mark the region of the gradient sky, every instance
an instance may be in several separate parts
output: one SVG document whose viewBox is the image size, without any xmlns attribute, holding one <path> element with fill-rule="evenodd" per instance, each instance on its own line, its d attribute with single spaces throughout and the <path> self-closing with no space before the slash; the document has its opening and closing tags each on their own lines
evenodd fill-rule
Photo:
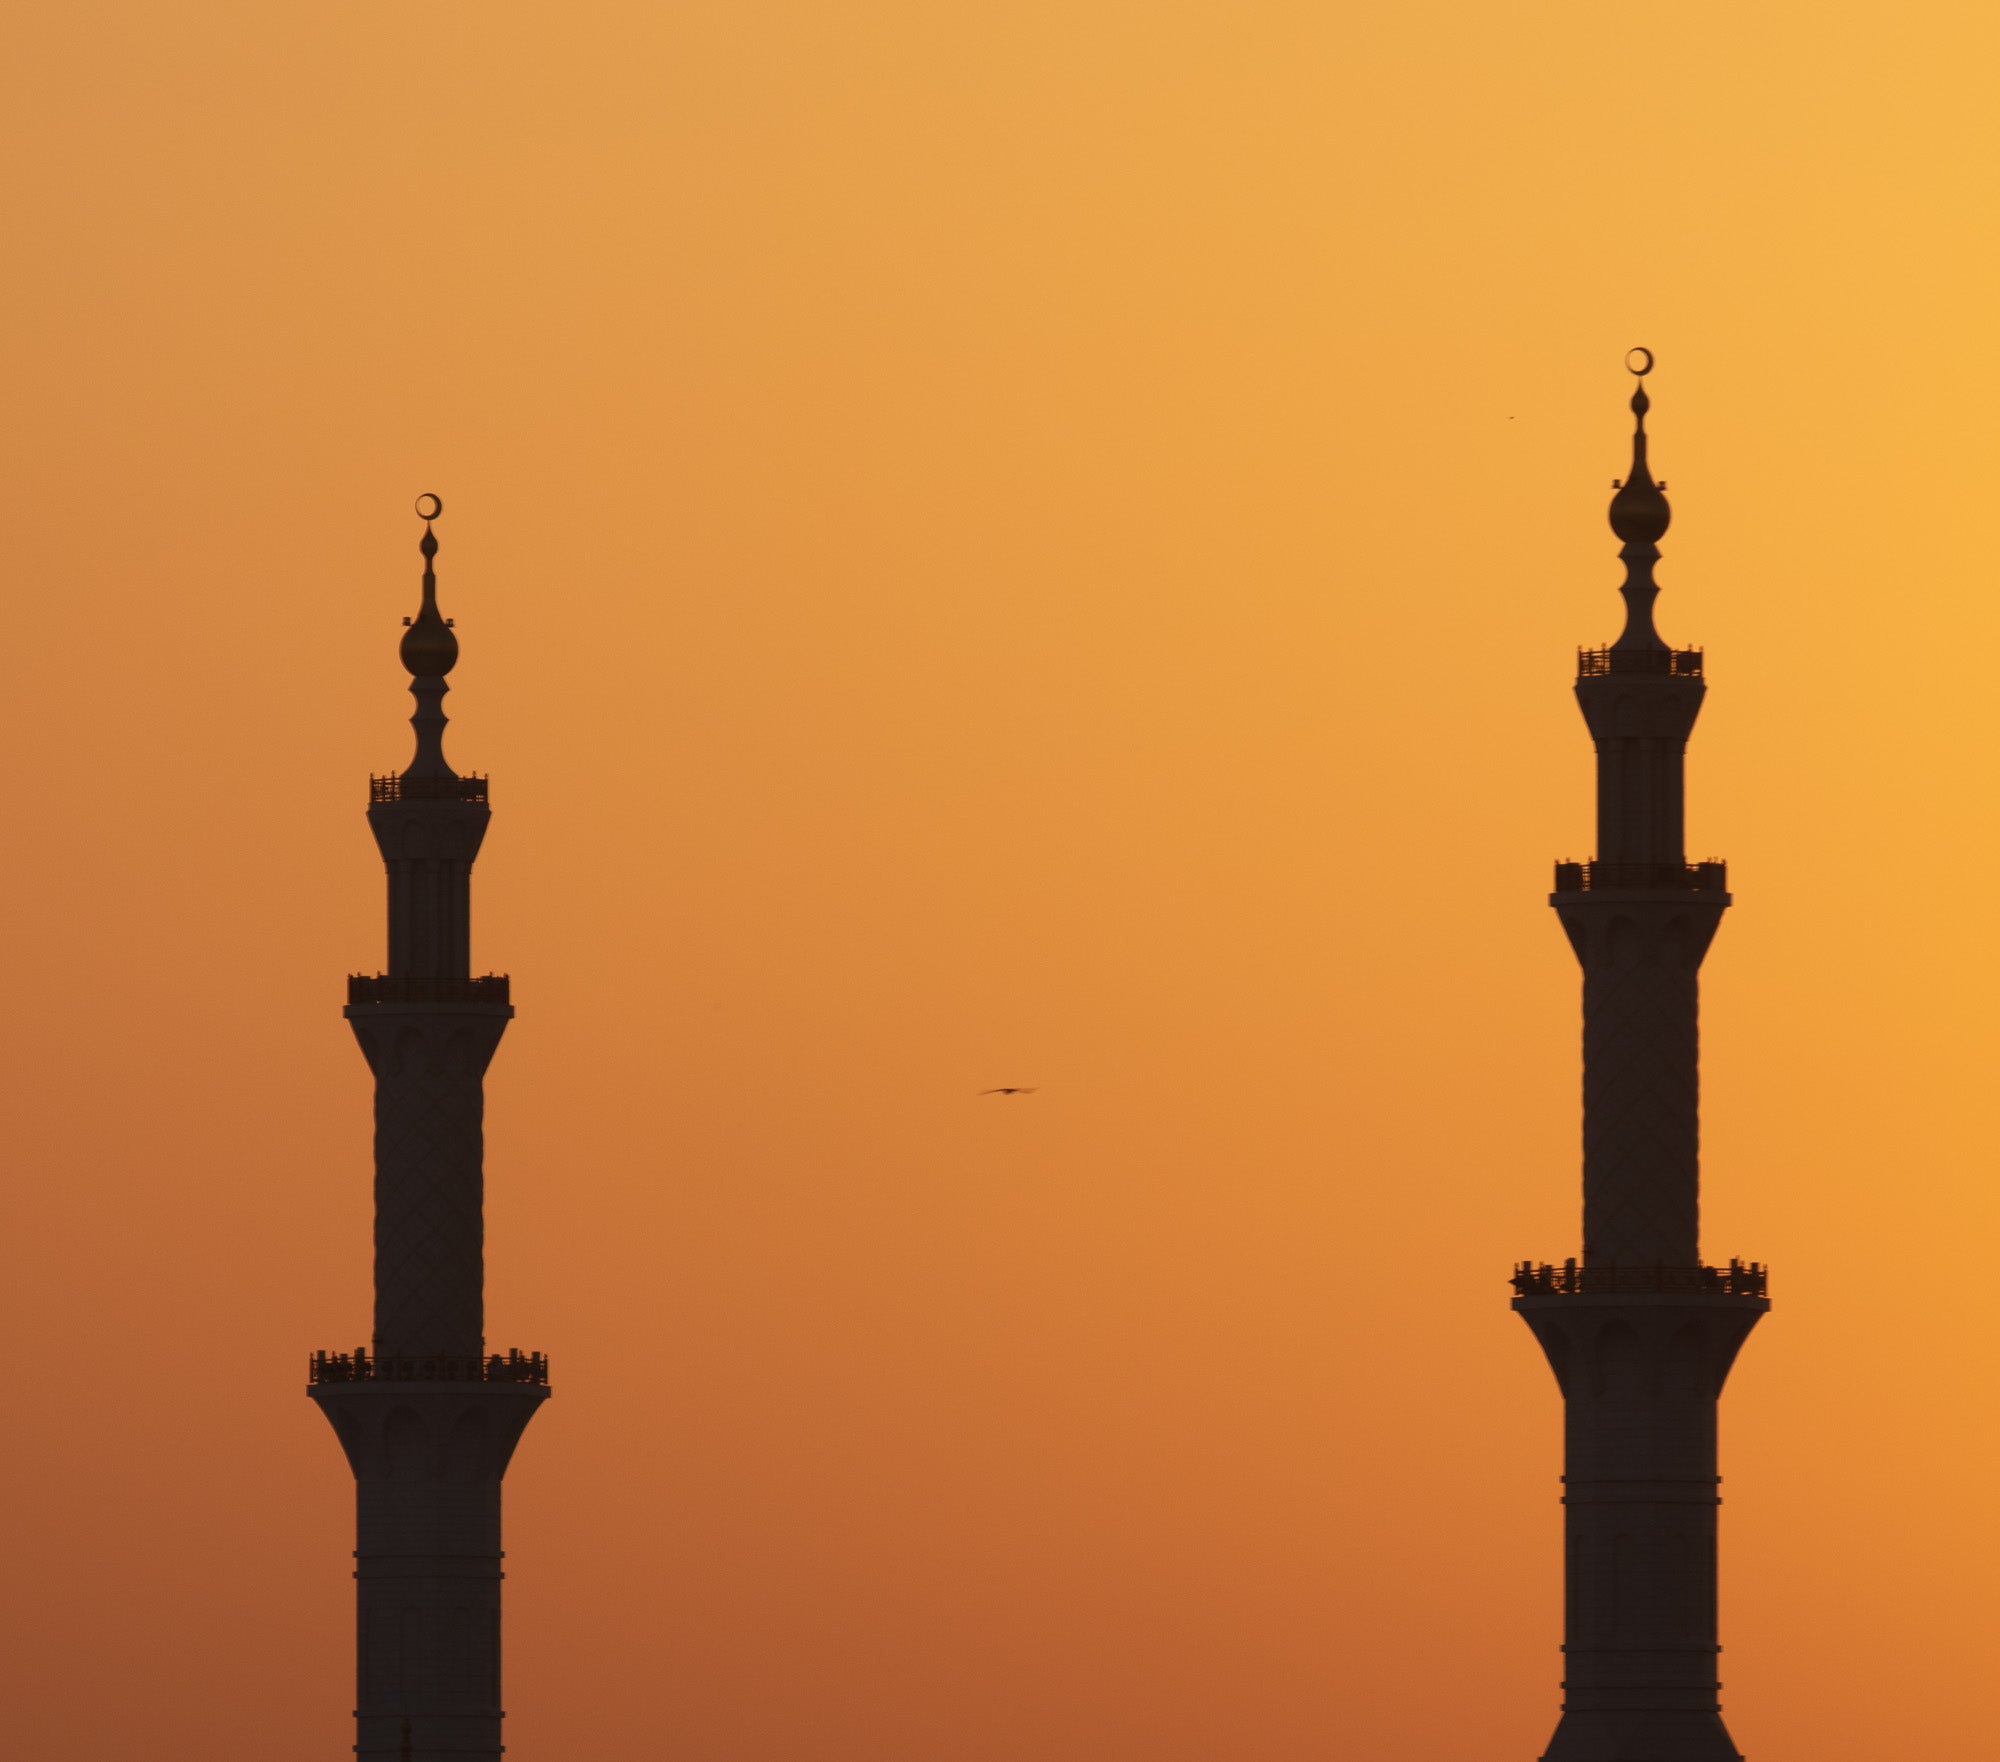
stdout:
<svg viewBox="0 0 2000 1762">
<path fill-rule="evenodd" d="M 1770 1260 L 1775 1300 L 1724 1401 L 1724 1702 L 1756 1762 L 1978 1754 L 1994 1727 L 1996 978 L 1992 521 L 2000 373 L 2000 15 L 1989 5 L 1177 0 L 277 3 L 63 0 L 0 22 L 4 394 L 5 1098 L 7 1425 L 0 1615 L 8 1748 L 42 1762 L 343 1757 L 351 1740 L 351 1483 L 302 1382 L 305 1356 L 368 1327 L 368 1076 L 339 1016 L 343 974 L 380 964 L 381 873 L 363 821 L 366 777 L 406 758 L 399 619 L 417 603 L 416 492 L 443 495 L 441 591 L 463 641 L 450 753 L 493 777 L 494 825 L 476 881 L 475 966 L 512 972 L 520 1013 L 490 1077 L 491 1338 L 553 1354 L 558 1392 L 509 1476 L 508 1732 L 522 1762 L 1523 1762 L 1554 1725 L 1559 1664 L 1559 1400 L 1504 1280 L 1578 1243 L 1578 977 L 1545 899 L 1551 858 L 1590 854 L 1590 747 L 1569 693 L 1573 648 L 1616 633 L 1618 568 L 1603 506 L 1626 461 L 1625 348 L 1657 349 L 1655 459 L 1674 499 L 1660 626 L 1707 649 L 1711 694 L 1691 757 L 1691 855 L 1727 857 L 1737 901 L 1706 968 L 1706 1252 Z"/>
</svg>

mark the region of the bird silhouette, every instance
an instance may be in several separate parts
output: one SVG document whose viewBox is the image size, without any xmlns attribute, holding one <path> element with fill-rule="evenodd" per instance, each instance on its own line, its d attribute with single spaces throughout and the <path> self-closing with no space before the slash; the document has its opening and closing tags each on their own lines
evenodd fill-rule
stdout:
<svg viewBox="0 0 2000 1762">
<path fill-rule="evenodd" d="M 996 1087 L 979 1092 L 980 1095 L 1021 1095 L 1035 1093 L 1036 1089 L 1032 1087 Z"/>
</svg>

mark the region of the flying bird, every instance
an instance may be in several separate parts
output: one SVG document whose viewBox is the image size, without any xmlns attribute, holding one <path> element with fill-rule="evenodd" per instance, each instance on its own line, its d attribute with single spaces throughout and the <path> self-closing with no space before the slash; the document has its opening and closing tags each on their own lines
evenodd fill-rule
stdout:
<svg viewBox="0 0 2000 1762">
<path fill-rule="evenodd" d="M 1035 1087 L 996 1087 L 979 1092 L 980 1095 L 1019 1095 L 1036 1093 Z"/>
</svg>

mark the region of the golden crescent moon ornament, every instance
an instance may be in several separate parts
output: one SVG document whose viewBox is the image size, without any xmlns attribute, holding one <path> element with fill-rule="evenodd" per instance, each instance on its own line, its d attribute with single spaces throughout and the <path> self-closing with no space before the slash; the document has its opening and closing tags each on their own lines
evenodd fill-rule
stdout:
<svg viewBox="0 0 2000 1762">
<path fill-rule="evenodd" d="M 1641 347 L 1634 347 L 1628 351 L 1624 361 L 1627 368 L 1634 376 L 1642 378 L 1651 372 L 1655 363 L 1653 352 L 1649 349 Z"/>
<path fill-rule="evenodd" d="M 439 517 L 442 511 L 442 499 L 433 493 L 425 493 L 417 498 L 414 511 L 428 523 Z M 427 509 L 426 503 L 431 504 Z"/>
</svg>

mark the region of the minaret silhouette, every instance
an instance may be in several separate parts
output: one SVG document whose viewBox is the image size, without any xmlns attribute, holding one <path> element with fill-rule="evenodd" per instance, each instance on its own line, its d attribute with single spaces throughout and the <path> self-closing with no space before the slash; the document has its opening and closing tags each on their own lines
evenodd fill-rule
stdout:
<svg viewBox="0 0 2000 1762">
<path fill-rule="evenodd" d="M 512 1013 L 506 976 L 470 976 L 469 876 L 490 817 L 486 779 L 455 774 L 443 756 L 445 678 L 457 661 L 457 639 L 435 603 L 436 496 L 421 497 L 422 606 L 401 640 L 401 661 L 412 677 L 416 755 L 401 775 L 372 778 L 368 818 L 388 872 L 388 972 L 349 978 L 346 1014 L 375 1080 L 375 1317 L 372 1349 L 312 1355 L 308 1391 L 333 1424 L 357 1482 L 358 1756 L 426 1762 L 501 1755 L 500 1661 L 501 1481 L 521 1432 L 549 1392 L 542 1354 L 487 1355 L 483 1334 L 483 1075 Z"/>
<path fill-rule="evenodd" d="M 1739 1755 L 1720 1716 L 1716 1602 L 1716 1402 L 1739 1347 L 1768 1306 L 1762 1265 L 1703 1266 L 1698 1245 L 1698 972 L 1730 897 L 1722 862 L 1688 863 L 1683 842 L 1683 753 L 1705 694 L 1702 651 L 1670 649 L 1653 628 L 1654 568 L 1671 511 L 1648 466 L 1644 383 L 1634 391 L 1633 465 L 1609 508 L 1625 565 L 1626 628 L 1610 648 L 1580 651 L 1575 692 L 1597 748 L 1597 858 L 1557 864 L 1552 902 L 1584 973 L 1584 1258 L 1516 1268 L 1514 1303 L 1545 1351 L 1565 1399 L 1566 1700 L 1544 1762 L 1732 1762 Z M 1638 349 L 1627 360 L 1642 381 L 1654 360 Z"/>
</svg>

